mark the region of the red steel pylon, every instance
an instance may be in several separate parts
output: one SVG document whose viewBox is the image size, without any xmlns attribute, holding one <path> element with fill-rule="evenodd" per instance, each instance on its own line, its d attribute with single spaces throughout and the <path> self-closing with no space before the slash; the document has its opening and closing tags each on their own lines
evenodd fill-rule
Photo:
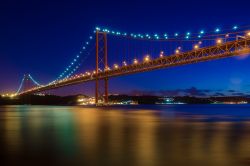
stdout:
<svg viewBox="0 0 250 166">
<path fill-rule="evenodd" d="M 98 104 L 101 102 L 102 102 L 105 104 L 109 103 L 108 102 L 108 78 L 100 79 L 99 80 L 98 75 L 99 71 L 103 70 L 104 71 L 108 69 L 108 58 L 107 39 L 107 33 L 103 32 L 96 31 L 96 70 L 95 68 L 96 76 L 95 99 L 95 103 Z M 104 80 L 104 86 L 102 83 Z"/>
</svg>

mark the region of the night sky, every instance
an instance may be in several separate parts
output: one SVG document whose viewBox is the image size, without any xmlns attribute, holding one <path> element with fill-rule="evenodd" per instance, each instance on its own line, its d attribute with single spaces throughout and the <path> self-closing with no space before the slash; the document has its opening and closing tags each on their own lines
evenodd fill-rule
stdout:
<svg viewBox="0 0 250 166">
<path fill-rule="evenodd" d="M 38 81 L 44 84 L 55 79 L 65 68 L 79 51 L 83 43 L 96 26 L 105 26 L 129 32 L 173 32 L 177 31 L 182 32 L 198 30 L 202 28 L 220 27 L 236 25 L 250 25 L 250 9 L 249 11 L 250 2 L 244 1 L 239 1 L 232 3 L 228 1 L 208 0 L 210 1 L 159 1 L 155 0 L 150 2 L 134 0 L 121 1 L 113 0 L 109 1 L 79 0 L 59 1 L 51 0 L 4 0 L 0 2 L 0 76 L 0 93 L 15 92 L 24 74 L 29 73 Z M 184 94 L 201 96 L 210 95 L 250 95 L 250 57 L 243 58 L 231 58 L 184 66 L 116 78 L 110 80 L 110 89 L 112 93 L 177 95 Z M 93 84 L 82 85 L 67 88 L 62 94 L 81 93 L 91 94 Z"/>
</svg>

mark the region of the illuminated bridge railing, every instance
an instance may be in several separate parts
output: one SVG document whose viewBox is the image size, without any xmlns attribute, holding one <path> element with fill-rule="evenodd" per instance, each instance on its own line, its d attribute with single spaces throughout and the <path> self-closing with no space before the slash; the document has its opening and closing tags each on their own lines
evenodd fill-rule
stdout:
<svg viewBox="0 0 250 166">
<path fill-rule="evenodd" d="M 130 65 L 125 65 L 121 67 L 116 67 L 112 69 L 107 69 L 104 71 L 100 71 L 97 73 L 90 73 L 77 75 L 77 76 L 55 82 L 51 84 L 37 87 L 21 93 L 19 95 L 38 93 L 39 92 L 71 85 L 92 81 L 99 79 L 109 78 L 114 77 L 137 73 L 155 70 L 165 68 L 195 63 L 224 58 L 228 57 L 237 56 L 250 53 L 249 47 L 250 45 L 250 38 L 246 38 L 244 39 L 227 42 L 213 46 L 196 49 L 186 52 L 176 54 L 169 56 L 162 56 L 158 58 L 152 60 L 148 59 L 140 63 L 136 62 Z"/>
</svg>

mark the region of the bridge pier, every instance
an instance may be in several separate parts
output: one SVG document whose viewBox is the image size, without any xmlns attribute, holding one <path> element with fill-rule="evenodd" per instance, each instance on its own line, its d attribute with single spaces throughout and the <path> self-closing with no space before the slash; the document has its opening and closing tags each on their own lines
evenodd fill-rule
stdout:
<svg viewBox="0 0 250 166">
<path fill-rule="evenodd" d="M 95 101 L 96 105 L 102 104 L 107 105 L 108 103 L 108 78 L 100 79 L 99 78 L 98 74 L 101 68 L 102 69 L 105 71 L 108 67 L 108 59 L 107 40 L 107 33 L 103 32 L 99 32 L 97 29 L 96 34 L 96 68 L 95 70 L 96 74 L 95 93 Z M 104 86 L 102 83 L 104 80 Z"/>
</svg>

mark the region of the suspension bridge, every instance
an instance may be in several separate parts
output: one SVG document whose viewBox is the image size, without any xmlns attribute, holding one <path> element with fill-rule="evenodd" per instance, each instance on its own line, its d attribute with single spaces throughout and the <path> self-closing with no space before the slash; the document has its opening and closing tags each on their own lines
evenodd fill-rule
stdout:
<svg viewBox="0 0 250 166">
<path fill-rule="evenodd" d="M 224 30 L 217 28 L 213 31 L 206 32 L 202 30 L 196 33 L 187 32 L 184 34 L 174 33 L 171 35 L 166 33 L 162 34 L 142 33 L 129 33 L 110 30 L 106 28 L 101 28 L 97 27 L 94 31 L 94 35 L 90 35 L 88 41 L 85 42 L 81 50 L 66 69 L 60 74 L 58 78 L 45 85 L 40 84 L 32 78 L 30 74 L 24 76 L 16 93 L 16 96 L 32 94 L 36 94 L 41 92 L 73 85 L 89 82 L 95 82 L 95 100 L 96 104 L 102 103 L 107 104 L 108 102 L 108 83 L 110 78 L 115 77 L 161 69 L 178 66 L 214 60 L 236 56 L 243 56 L 250 53 L 250 31 L 247 30 L 250 26 L 242 26 L 240 29 L 237 25 Z M 79 71 L 82 65 L 88 57 L 94 57 L 93 65 L 95 66 L 93 70 Z M 109 62 L 113 60 L 120 61 L 120 64 Z M 33 84 L 32 87 L 26 85 L 28 84 Z M 122 51 L 112 50 L 113 49 L 123 50 Z M 113 53 L 116 57 L 111 57 Z M 93 46 L 91 51 L 91 42 Z M 115 59 L 120 56 L 119 60 Z M 79 74 L 75 74 L 78 70 Z M 120 40 L 117 42 L 114 40 Z M 114 41 L 114 44 L 110 43 Z"/>
</svg>

